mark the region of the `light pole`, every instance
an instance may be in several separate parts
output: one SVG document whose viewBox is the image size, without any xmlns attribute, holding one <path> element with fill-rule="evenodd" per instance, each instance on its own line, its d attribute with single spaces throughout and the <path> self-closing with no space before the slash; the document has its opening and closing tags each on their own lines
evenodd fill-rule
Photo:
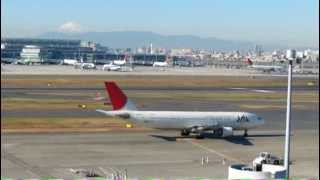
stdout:
<svg viewBox="0 0 320 180">
<path fill-rule="evenodd" d="M 287 98 L 287 102 L 286 121 L 286 128 L 285 147 L 285 151 L 284 166 L 286 170 L 286 178 L 289 179 L 290 171 L 289 165 L 290 163 L 290 141 L 291 123 L 290 125 L 291 119 L 291 91 L 292 73 L 292 66 L 293 60 L 295 57 L 295 50 L 288 50 L 286 56 L 287 54 L 287 59 L 289 60 L 288 65 L 288 81 Z"/>
</svg>

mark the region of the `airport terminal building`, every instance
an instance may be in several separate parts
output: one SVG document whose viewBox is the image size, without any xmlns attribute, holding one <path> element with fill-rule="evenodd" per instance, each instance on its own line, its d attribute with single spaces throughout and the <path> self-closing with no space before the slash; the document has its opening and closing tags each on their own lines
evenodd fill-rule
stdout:
<svg viewBox="0 0 320 180">
<path fill-rule="evenodd" d="M 40 49 L 39 52 L 39 56 L 40 62 L 57 62 L 63 59 L 78 59 L 82 57 L 87 60 L 90 60 L 90 56 L 92 56 L 93 50 L 91 47 L 86 47 L 81 45 L 81 40 L 72 40 L 50 39 L 34 39 L 12 38 L 7 38 L 5 39 L 1 39 L 1 44 L 5 47 L 1 51 L 1 58 L 23 59 L 23 49 L 29 46 L 36 46 Z"/>
<path fill-rule="evenodd" d="M 16 60 L 23 61 L 33 63 L 41 63 L 56 64 L 60 63 L 64 59 L 74 59 L 79 60 L 81 59 L 85 62 L 92 62 L 98 64 L 103 64 L 108 63 L 113 60 L 122 59 L 126 56 L 125 55 L 111 52 L 109 48 L 100 45 L 92 42 L 88 42 L 79 40 L 61 39 L 41 39 L 19 38 L 1 38 L 1 62 L 15 62 Z M 134 54 L 132 56 L 133 64 L 140 65 L 152 65 L 155 61 L 162 62 L 166 60 L 166 55 L 162 54 Z"/>
</svg>

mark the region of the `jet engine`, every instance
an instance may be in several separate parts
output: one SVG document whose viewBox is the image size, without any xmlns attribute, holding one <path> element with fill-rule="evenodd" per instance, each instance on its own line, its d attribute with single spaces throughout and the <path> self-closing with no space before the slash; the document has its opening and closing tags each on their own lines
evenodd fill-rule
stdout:
<svg viewBox="0 0 320 180">
<path fill-rule="evenodd" d="M 231 127 L 223 127 L 223 130 L 222 137 L 226 137 L 233 136 L 233 128 Z"/>
<path fill-rule="evenodd" d="M 190 130 L 190 132 L 194 133 L 198 133 L 204 131 L 205 128 L 201 126 L 194 126 L 196 127 L 192 127 Z"/>
</svg>

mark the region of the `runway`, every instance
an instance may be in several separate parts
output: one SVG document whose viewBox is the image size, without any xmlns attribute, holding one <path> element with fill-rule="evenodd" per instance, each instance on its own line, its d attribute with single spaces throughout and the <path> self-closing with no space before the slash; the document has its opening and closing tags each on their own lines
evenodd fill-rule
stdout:
<svg viewBox="0 0 320 180">
<path fill-rule="evenodd" d="M 281 93 L 286 94 L 286 91 L 282 88 L 259 88 L 261 91 L 253 91 L 257 88 L 211 88 L 210 90 L 206 89 L 169 89 L 163 88 L 159 90 L 154 88 L 136 89 L 138 88 L 126 88 L 124 91 L 128 94 L 132 94 L 136 93 L 141 94 L 150 94 L 140 97 L 128 97 L 138 106 L 139 110 L 156 110 L 163 111 L 167 110 L 174 111 L 249 111 L 257 114 L 263 117 L 266 121 L 265 128 L 270 129 L 283 129 L 286 111 L 285 107 L 286 107 L 285 101 L 273 102 L 267 99 L 265 99 L 254 101 L 244 99 L 240 101 L 232 100 L 227 101 L 196 98 L 183 99 L 159 98 L 153 98 L 152 95 L 159 93 L 223 93 L 222 94 L 235 93 L 244 94 L 250 92 L 265 94 L 274 94 Z M 84 103 L 95 97 L 96 93 L 98 92 L 105 97 L 105 90 L 101 89 L 79 88 L 71 90 L 65 90 L 69 88 L 51 89 L 23 88 L 6 88 L 1 93 L 2 98 L 18 98 L 43 99 L 51 99 L 78 100 Z M 1 117 L 19 117 L 23 118 L 30 117 L 67 117 L 104 117 L 99 113 L 94 110 L 96 109 L 84 109 L 78 108 L 78 104 L 74 104 L 74 108 L 45 109 L 41 110 L 35 109 L 1 109 Z M 309 104 L 303 103 L 293 107 L 292 115 L 293 121 L 293 127 L 296 129 L 316 129 L 319 125 L 319 112 L 318 108 L 319 104 Z M 314 88 L 304 87 L 299 88 L 295 88 L 294 92 L 310 92 L 319 93 Z M 281 108 L 274 108 L 266 106 L 268 108 L 254 108 L 262 105 L 260 104 L 266 104 L 283 107 Z M 104 102 L 96 102 L 101 104 Z"/>
<path fill-rule="evenodd" d="M 129 91 L 127 90 L 134 91 L 167 91 L 230 91 L 249 90 L 262 90 L 278 92 L 286 91 L 288 89 L 285 87 L 209 87 L 203 87 L 205 86 L 197 87 L 134 87 L 130 86 L 132 87 L 125 87 L 121 88 L 125 91 Z M 22 87 L 5 87 L 0 89 L 2 90 L 0 91 L 10 92 L 31 91 L 31 92 L 36 91 L 48 92 L 53 91 L 94 91 L 105 90 L 102 88 L 95 88 L 75 87 L 59 88 L 51 87 L 45 88 L 26 87 L 28 88 Z M 319 90 L 317 86 L 295 86 L 292 90 L 299 91 L 315 91 Z"/>
<path fill-rule="evenodd" d="M 286 111 L 284 108 L 280 109 L 259 109 L 249 110 L 246 108 L 239 108 L 237 104 L 230 104 L 226 102 L 216 102 L 190 101 L 189 104 L 185 104 L 183 101 L 179 102 L 166 102 L 162 101 L 157 103 L 145 103 L 143 108 L 139 108 L 142 110 L 172 110 L 195 111 L 199 110 L 204 111 L 249 111 L 257 114 L 265 119 L 266 121 L 264 128 L 269 129 L 283 129 L 285 126 L 285 119 Z M 105 116 L 99 113 L 94 110 L 84 110 L 76 107 L 73 109 L 43 110 L 2 110 L 1 115 L 3 117 L 19 117 L 23 118 L 46 117 L 60 117 L 58 118 L 66 117 L 64 118 L 73 117 L 85 117 L 89 118 L 96 117 L 103 117 Z M 318 129 L 319 125 L 319 111 L 315 109 L 316 107 L 313 109 L 293 109 L 292 113 L 293 129 Z"/>
</svg>

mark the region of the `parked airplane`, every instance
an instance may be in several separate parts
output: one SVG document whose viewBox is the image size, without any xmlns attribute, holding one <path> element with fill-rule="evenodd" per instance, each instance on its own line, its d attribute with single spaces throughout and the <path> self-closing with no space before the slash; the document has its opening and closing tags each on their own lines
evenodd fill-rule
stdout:
<svg viewBox="0 0 320 180">
<path fill-rule="evenodd" d="M 168 67 L 168 63 L 165 61 L 163 62 L 157 61 L 153 63 L 153 67 Z"/>
<path fill-rule="evenodd" d="M 113 82 L 105 81 L 105 87 L 114 110 L 108 111 L 98 109 L 95 110 L 108 116 L 115 116 L 123 118 L 134 123 L 141 124 L 151 128 L 164 129 L 170 129 L 181 130 L 181 136 L 187 136 L 190 134 L 197 134 L 198 137 L 203 137 L 203 133 L 206 131 L 212 131 L 216 136 L 223 137 L 232 136 L 235 130 L 244 130 L 244 136 L 247 136 L 248 129 L 254 128 L 263 124 L 264 124 L 264 120 L 260 117 L 252 113 L 244 112 L 201 112 L 179 111 L 139 111 L 131 101 L 127 97 L 117 85 Z"/>
<path fill-rule="evenodd" d="M 1 58 L 1 64 L 13 64 L 18 61 L 17 59 L 9 58 Z"/>
<path fill-rule="evenodd" d="M 86 69 L 96 69 L 96 68 L 95 64 L 91 63 L 86 63 L 80 62 L 82 63 L 75 63 L 74 66 L 75 68 Z"/>
<path fill-rule="evenodd" d="M 111 62 L 112 63 L 106 64 L 104 64 L 102 68 L 102 70 L 103 70 L 106 71 L 104 70 L 111 71 L 120 71 L 121 70 L 121 66 L 120 65 L 116 65 Z"/>
<path fill-rule="evenodd" d="M 253 65 L 253 63 L 250 58 L 247 58 L 247 64 L 250 66 L 248 66 L 249 68 L 265 72 L 281 72 L 285 71 L 285 68 L 282 66 L 277 66 L 271 65 L 273 66 L 265 65 Z"/>
<path fill-rule="evenodd" d="M 64 65 L 74 65 L 79 62 L 77 61 L 79 60 L 74 59 L 63 59 L 63 61 L 61 63 Z"/>
<path fill-rule="evenodd" d="M 121 66 L 126 64 L 127 59 L 127 55 L 126 54 L 123 60 L 113 60 L 113 64 L 116 65 L 117 65 Z"/>
<path fill-rule="evenodd" d="M 300 74 L 313 74 L 314 72 L 315 71 L 311 68 L 304 68 L 300 66 L 302 65 L 296 65 L 298 66 L 294 66 L 292 70 L 293 73 Z"/>
</svg>

